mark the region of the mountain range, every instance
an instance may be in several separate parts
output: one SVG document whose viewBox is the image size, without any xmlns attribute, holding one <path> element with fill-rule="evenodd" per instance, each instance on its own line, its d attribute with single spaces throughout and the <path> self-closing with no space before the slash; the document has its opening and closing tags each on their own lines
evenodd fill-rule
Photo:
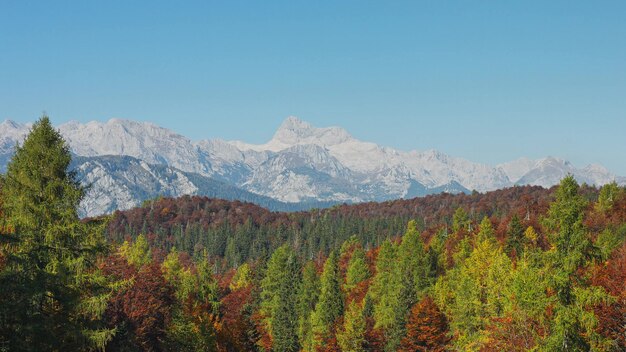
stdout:
<svg viewBox="0 0 626 352">
<path fill-rule="evenodd" d="M 435 150 L 419 151 L 402 151 L 353 138 L 346 130 L 338 127 L 318 128 L 295 117 L 287 117 L 269 142 L 259 145 L 239 141 L 209 140 L 193 141 L 179 134 L 151 123 L 117 119 L 101 122 L 92 121 L 88 123 L 68 122 L 57 127 L 68 143 L 75 157 L 72 166 L 83 183 L 89 186 L 87 195 L 81 206 L 82 216 L 93 216 L 133 207 L 158 196 L 176 196 L 194 194 L 253 202 L 274 210 L 298 210 L 335 204 L 408 198 L 443 192 L 453 193 L 477 191 L 482 192 L 518 185 L 535 185 L 551 187 L 567 174 L 571 174 L 580 182 L 599 186 L 614 181 L 626 185 L 626 178 L 616 176 L 600 165 L 577 168 L 568 161 L 553 157 L 534 160 L 524 158 L 493 166 L 454 157 Z M 31 125 L 7 120 L 0 124 L 0 171 L 4 172 L 17 144 L 27 135 Z"/>
</svg>

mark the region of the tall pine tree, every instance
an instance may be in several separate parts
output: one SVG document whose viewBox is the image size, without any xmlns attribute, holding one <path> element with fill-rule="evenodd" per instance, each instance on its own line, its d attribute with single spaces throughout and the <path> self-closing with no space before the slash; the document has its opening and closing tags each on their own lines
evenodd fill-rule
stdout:
<svg viewBox="0 0 626 352">
<path fill-rule="evenodd" d="M 303 270 L 302 281 L 298 293 L 298 335 L 301 346 L 303 350 L 308 352 L 313 351 L 313 339 L 311 321 L 311 316 L 317 303 L 320 291 L 320 281 L 317 275 L 315 263 L 312 261 L 308 261 Z"/>
<path fill-rule="evenodd" d="M 297 291 L 300 285 L 300 269 L 295 252 L 288 245 L 284 245 L 275 250 L 268 262 L 266 274 L 261 283 L 262 295 L 261 309 L 267 329 L 272 339 L 272 351 L 299 351 L 298 335 L 297 297 Z"/>
<path fill-rule="evenodd" d="M 587 206 L 587 201 L 579 192 L 579 186 L 573 176 L 569 175 L 562 180 L 556 192 L 556 199 L 550 206 L 547 216 L 544 220 L 544 226 L 548 229 L 552 248 L 548 253 L 548 260 L 551 270 L 550 285 L 556 293 L 557 303 L 554 308 L 555 314 L 551 328 L 551 332 L 546 342 L 546 348 L 550 350 L 575 351 L 586 351 L 590 349 L 594 340 L 598 340 L 598 336 L 595 330 L 596 318 L 588 308 L 592 305 L 607 299 L 605 292 L 598 287 L 592 287 L 576 274 L 577 270 L 587 264 L 593 257 L 595 252 L 583 221 L 584 211 Z"/>
<path fill-rule="evenodd" d="M 331 336 L 336 321 L 342 314 L 344 309 L 343 296 L 340 287 L 341 280 L 338 263 L 338 256 L 334 250 L 329 256 L 325 263 L 321 278 L 321 282 L 320 295 L 314 311 L 312 315 L 312 324 L 314 339 L 314 346 L 319 346 L 323 341 Z"/>
<path fill-rule="evenodd" d="M 104 251 L 103 227 L 99 224 L 84 223 L 79 220 L 78 207 L 84 192 L 73 172 L 68 171 L 71 159 L 68 146 L 58 131 L 53 128 L 48 117 L 44 116 L 33 125 L 30 133 L 21 146 L 17 146 L 13 157 L 2 180 L 1 193 L 4 228 L 11 228 L 15 233 L 10 236 L 2 236 L 1 255 L 8 259 L 0 275 L 0 289 L 3 297 L 0 306 L 0 344 L 13 351 L 28 350 L 84 350 L 96 347 L 103 348 L 115 331 L 100 327 L 99 318 L 104 311 L 110 293 L 106 281 L 95 265 L 98 255 Z"/>
</svg>

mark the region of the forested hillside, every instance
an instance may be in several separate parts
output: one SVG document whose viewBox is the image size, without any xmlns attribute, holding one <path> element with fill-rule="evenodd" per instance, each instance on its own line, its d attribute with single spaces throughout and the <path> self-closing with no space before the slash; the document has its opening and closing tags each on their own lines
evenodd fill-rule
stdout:
<svg viewBox="0 0 626 352">
<path fill-rule="evenodd" d="M 0 183 L 0 351 L 449 351 L 626 351 L 626 190 L 613 183 L 598 189 L 579 185 L 571 175 L 550 191 L 537 187 L 515 187 L 483 194 L 431 196 L 409 200 L 337 206 L 329 209 L 295 213 L 270 212 L 253 204 L 196 197 L 154 200 L 137 209 L 113 214 L 110 218 L 80 220 L 77 210 L 84 190 L 68 170 L 71 159 L 67 145 L 45 116 L 34 125 L 32 132 L 17 151 Z"/>
<path fill-rule="evenodd" d="M 486 216 L 493 219 L 499 239 L 505 236 L 506 226 L 514 215 L 525 219 L 525 224 L 537 226 L 539 218 L 547 210 L 553 192 L 539 187 L 521 186 L 491 192 L 458 195 L 442 194 L 407 200 L 398 200 L 379 203 L 373 202 L 354 205 L 339 205 L 331 208 L 304 212 L 271 212 L 254 204 L 199 197 L 163 198 L 148 202 L 143 207 L 114 213 L 107 228 L 108 237 L 119 244 L 140 234 L 146 235 L 153 246 L 167 251 L 173 247 L 195 256 L 206 250 L 211 258 L 224 258 L 226 267 L 236 266 L 249 259 L 267 258 L 272 251 L 285 243 L 290 244 L 299 255 L 309 259 L 337 248 L 351 236 L 355 236 L 366 249 L 380 245 L 385 239 L 402 235 L 409 220 L 415 220 L 418 228 L 428 240 L 436 231 L 452 229 L 456 210 L 460 208 L 466 210 L 469 229 L 476 228 L 481 219 Z M 585 187 L 584 192 L 589 199 L 597 198 L 597 190 Z"/>
</svg>

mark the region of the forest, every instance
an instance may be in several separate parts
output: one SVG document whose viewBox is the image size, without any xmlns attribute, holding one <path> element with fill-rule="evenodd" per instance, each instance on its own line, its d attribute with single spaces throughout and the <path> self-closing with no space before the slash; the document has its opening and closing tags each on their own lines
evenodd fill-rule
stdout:
<svg viewBox="0 0 626 352">
<path fill-rule="evenodd" d="M 188 196 L 176 199 L 162 198 L 145 202 L 142 207 L 98 218 L 80 219 L 77 210 L 85 191 L 70 170 L 71 156 L 67 143 L 44 116 L 17 150 L 0 181 L 0 351 L 480 351 L 626 351 L 626 189 L 613 183 L 598 188 L 578 183 L 571 175 L 562 179 L 559 185 L 548 190 L 540 187 L 515 187 L 482 194 L 442 194 L 407 200 L 345 205 L 299 212 L 272 212 L 250 203 Z"/>
</svg>

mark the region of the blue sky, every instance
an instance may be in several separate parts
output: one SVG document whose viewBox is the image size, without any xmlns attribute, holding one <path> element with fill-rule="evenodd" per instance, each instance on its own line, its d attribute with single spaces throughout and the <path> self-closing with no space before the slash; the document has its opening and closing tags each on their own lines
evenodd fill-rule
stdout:
<svg viewBox="0 0 626 352">
<path fill-rule="evenodd" d="M 626 1 L 284 1 L 48 1 L 4 0 L 0 2 L 0 118 L 31 122 L 46 110 L 54 122 L 104 120 L 114 117 L 151 121 L 197 140 L 207 138 L 239 139 L 258 143 L 268 140 L 283 119 L 293 114 L 318 126 L 340 125 L 358 138 L 406 150 L 432 148 L 480 162 L 494 164 L 523 156 L 536 157 L 551 155 L 567 158 L 576 164 L 599 163 L 622 175 L 626 175 Z"/>
</svg>

